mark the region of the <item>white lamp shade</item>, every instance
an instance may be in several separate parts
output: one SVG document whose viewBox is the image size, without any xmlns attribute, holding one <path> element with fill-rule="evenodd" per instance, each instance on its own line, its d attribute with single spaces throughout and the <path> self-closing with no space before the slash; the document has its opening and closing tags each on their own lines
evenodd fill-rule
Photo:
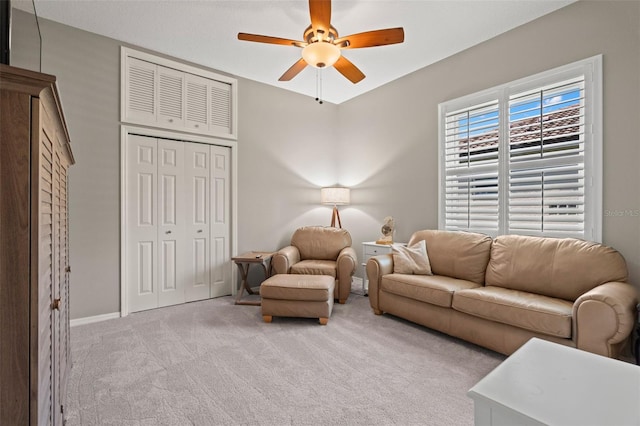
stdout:
<svg viewBox="0 0 640 426">
<path fill-rule="evenodd" d="M 332 66 L 340 57 L 341 53 L 339 48 L 331 43 L 327 42 L 317 42 L 307 45 L 302 51 L 302 56 L 307 64 L 317 68 L 323 68 Z"/>
<path fill-rule="evenodd" d="M 350 189 L 342 187 L 330 187 L 326 188 L 321 188 L 321 204 L 338 205 L 348 205 L 350 202 Z"/>
</svg>

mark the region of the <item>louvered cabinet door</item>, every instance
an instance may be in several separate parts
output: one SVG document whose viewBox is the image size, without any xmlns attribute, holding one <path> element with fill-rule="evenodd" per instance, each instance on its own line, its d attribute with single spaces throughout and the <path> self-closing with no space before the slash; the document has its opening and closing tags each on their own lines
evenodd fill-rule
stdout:
<svg viewBox="0 0 640 426">
<path fill-rule="evenodd" d="M 208 130 L 209 114 L 208 110 L 209 104 L 209 80 L 201 77 L 190 74 L 186 74 L 185 124 L 186 128 L 199 132 Z"/>
<path fill-rule="evenodd" d="M 51 120 L 46 109 L 39 106 L 39 101 L 32 111 L 39 115 L 42 126 L 40 132 L 40 139 L 39 168 L 40 172 L 39 205 L 39 243 L 38 286 L 37 293 L 38 301 L 37 324 L 37 354 L 38 366 L 35 379 L 37 383 L 31 385 L 37 387 L 36 400 L 32 402 L 32 418 L 38 418 L 38 425 L 47 425 L 54 424 L 55 367 L 54 352 L 55 339 L 54 316 L 52 305 L 56 291 L 56 259 L 55 251 L 56 243 L 55 208 L 56 173 L 58 173 L 54 162 L 55 154 L 55 130 L 51 125 Z"/>
<path fill-rule="evenodd" d="M 209 116 L 209 131 L 214 134 L 228 135 L 233 134 L 232 115 L 232 88 L 230 84 L 211 80 L 209 82 L 210 101 Z"/>
<path fill-rule="evenodd" d="M 123 47 L 121 77 L 121 121 L 173 130 L 177 130 L 233 139 L 237 138 L 236 114 L 237 80 L 141 52 L 137 52 Z"/>
<path fill-rule="evenodd" d="M 184 126 L 184 84 L 185 74 L 181 72 L 168 68 L 157 66 L 158 84 L 158 107 L 157 122 L 160 127 L 180 128 Z"/>
<path fill-rule="evenodd" d="M 70 323 L 69 312 L 70 308 L 69 291 L 69 258 L 68 254 L 69 248 L 68 235 L 69 231 L 68 224 L 68 202 L 67 195 L 68 189 L 67 176 L 68 162 L 64 157 L 60 157 L 60 177 L 58 215 L 59 213 L 59 228 L 60 232 L 58 238 L 60 247 L 59 256 L 59 270 L 60 268 L 59 284 L 60 300 L 58 309 L 59 323 L 55 326 L 58 333 L 58 340 L 59 347 L 57 364 L 60 372 L 59 375 L 58 389 L 60 393 L 60 403 L 64 403 L 64 391 L 67 381 L 67 374 L 70 368 L 70 336 L 69 331 Z"/>
<path fill-rule="evenodd" d="M 124 78 L 126 86 L 124 93 L 126 118 L 128 121 L 153 123 L 156 121 L 157 109 L 157 92 L 156 88 L 157 72 L 157 65 L 134 58 L 128 57 L 126 65 Z"/>
</svg>

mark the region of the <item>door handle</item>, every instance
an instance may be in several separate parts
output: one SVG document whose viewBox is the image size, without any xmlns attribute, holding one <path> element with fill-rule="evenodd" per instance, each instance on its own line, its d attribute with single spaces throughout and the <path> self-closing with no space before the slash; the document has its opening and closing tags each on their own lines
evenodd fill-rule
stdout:
<svg viewBox="0 0 640 426">
<path fill-rule="evenodd" d="M 171 234 L 171 230 L 168 230 L 164 233 L 167 234 Z"/>
<path fill-rule="evenodd" d="M 59 310 L 60 306 L 61 299 L 59 298 L 56 299 L 55 298 L 52 304 L 52 309 L 55 310 Z"/>
<path fill-rule="evenodd" d="M 196 232 L 201 233 L 204 231 L 201 229 L 200 229 Z"/>
</svg>

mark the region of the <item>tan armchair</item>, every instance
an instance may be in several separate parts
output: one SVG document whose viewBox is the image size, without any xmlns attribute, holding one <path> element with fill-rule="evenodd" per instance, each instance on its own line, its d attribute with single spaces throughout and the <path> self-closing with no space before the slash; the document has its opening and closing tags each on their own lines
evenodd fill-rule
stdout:
<svg viewBox="0 0 640 426">
<path fill-rule="evenodd" d="M 334 297 L 341 304 L 345 304 L 351 289 L 351 281 L 357 265 L 357 258 L 355 250 L 351 246 L 352 240 L 348 231 L 339 228 L 315 226 L 297 228 L 292 237 L 290 246 L 281 249 L 272 258 L 273 271 L 277 274 L 294 274 L 327 275 L 334 277 L 336 281 Z"/>
</svg>

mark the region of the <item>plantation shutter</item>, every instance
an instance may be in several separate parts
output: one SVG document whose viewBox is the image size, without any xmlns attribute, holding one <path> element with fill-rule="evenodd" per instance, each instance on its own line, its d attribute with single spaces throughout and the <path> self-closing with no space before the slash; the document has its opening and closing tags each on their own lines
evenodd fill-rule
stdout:
<svg viewBox="0 0 640 426">
<path fill-rule="evenodd" d="M 561 235 L 581 236 L 584 232 L 585 210 L 585 130 L 584 76 L 542 88 L 512 95 L 509 99 L 509 137 L 508 233 L 525 233 L 535 235 Z"/>
<path fill-rule="evenodd" d="M 498 174 L 499 170 L 499 105 L 496 99 L 483 104 L 445 114 L 444 121 L 445 144 L 444 148 L 445 176 L 444 188 L 445 194 L 445 230 L 467 230 L 479 232 L 497 231 L 499 224 Z"/>
</svg>

